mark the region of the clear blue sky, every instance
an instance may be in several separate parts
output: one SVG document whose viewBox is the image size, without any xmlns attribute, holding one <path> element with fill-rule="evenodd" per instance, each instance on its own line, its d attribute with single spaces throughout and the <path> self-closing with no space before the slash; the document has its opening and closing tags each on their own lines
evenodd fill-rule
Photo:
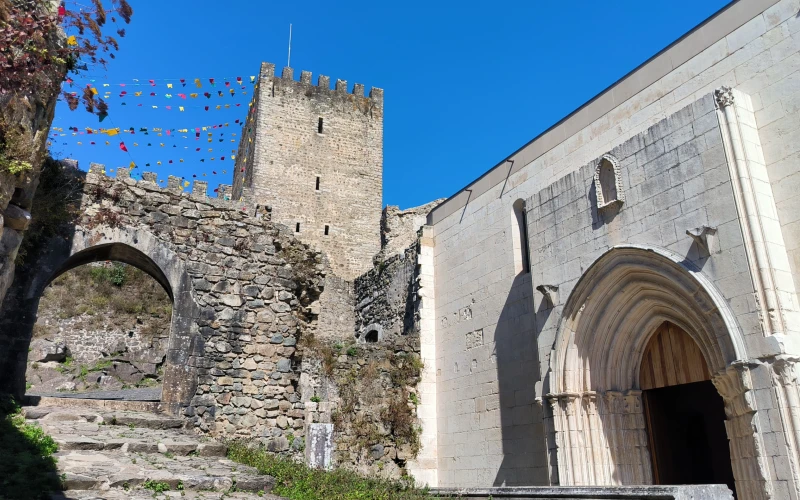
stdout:
<svg viewBox="0 0 800 500">
<path fill-rule="evenodd" d="M 75 78 L 76 84 L 109 82 L 113 93 L 109 118 L 103 123 L 81 111 L 70 112 L 62 102 L 57 109 L 54 127 L 134 127 L 191 128 L 228 122 L 231 126 L 213 132 L 213 143 L 208 143 L 205 131 L 201 140 L 141 135 L 57 137 L 52 148 L 57 157 L 76 157 L 84 170 L 92 160 L 114 168 L 135 161 L 140 170 L 155 170 L 163 180 L 169 175 L 206 177 L 213 189 L 219 182 L 230 183 L 232 173 L 231 151 L 237 147 L 240 128 L 233 121 L 244 118 L 253 86 L 231 98 L 222 78 L 255 75 L 262 60 L 285 66 L 289 22 L 295 27 L 291 61 L 297 78 L 301 69 L 339 79 L 385 88 L 384 159 L 384 203 L 405 208 L 452 195 L 502 159 L 725 5 L 727 0 L 673 0 L 647 3 L 640 0 L 520 1 L 426 1 L 341 3 L 333 1 L 275 2 L 264 0 L 129 0 L 136 11 L 116 58 L 105 72 L 95 70 Z M 160 81 L 151 89 L 147 79 L 186 78 L 187 87 L 168 89 Z M 119 99 L 120 90 L 146 92 L 142 97 Z M 177 93 L 200 92 L 200 99 L 181 101 Z M 119 88 L 118 83 L 131 83 L 135 77 L 146 86 Z M 242 103 L 242 107 L 216 110 L 214 105 Z M 131 156 L 119 150 L 119 140 L 124 140 Z M 194 88 L 193 79 L 203 78 L 203 89 Z M 207 90 L 216 93 L 212 100 L 201 97 Z M 217 78 L 216 89 L 209 86 L 208 77 Z M 226 91 L 225 98 L 215 97 L 218 90 Z M 194 107 L 178 113 L 179 105 Z"/>
</svg>

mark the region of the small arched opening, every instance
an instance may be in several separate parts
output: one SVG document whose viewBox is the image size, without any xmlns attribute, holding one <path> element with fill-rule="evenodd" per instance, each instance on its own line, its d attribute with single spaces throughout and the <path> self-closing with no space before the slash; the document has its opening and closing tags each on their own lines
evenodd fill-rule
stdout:
<svg viewBox="0 0 800 500">
<path fill-rule="evenodd" d="M 373 330 L 369 330 L 364 336 L 364 339 L 366 343 L 377 343 L 379 339 L 378 331 L 375 329 L 371 329 Z"/>
<path fill-rule="evenodd" d="M 621 206 L 624 202 L 624 196 L 620 169 L 618 160 L 611 155 L 607 154 L 602 157 L 598 163 L 595 171 L 594 182 L 597 201 L 597 208 L 601 211 L 611 208 Z"/>
</svg>

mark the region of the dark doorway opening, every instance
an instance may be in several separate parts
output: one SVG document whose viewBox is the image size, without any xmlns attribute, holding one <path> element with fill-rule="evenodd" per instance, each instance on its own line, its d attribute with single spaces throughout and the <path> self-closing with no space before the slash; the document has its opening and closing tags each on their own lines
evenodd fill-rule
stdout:
<svg viewBox="0 0 800 500">
<path fill-rule="evenodd" d="M 376 330 L 370 330 L 365 336 L 365 342 L 370 343 L 377 343 L 379 339 L 378 331 Z"/>
<path fill-rule="evenodd" d="M 669 485 L 684 484 L 725 484 L 735 493 L 734 479 L 732 471 L 729 445 L 724 424 L 725 417 L 723 400 L 710 380 L 642 391 L 648 427 L 655 484 Z"/>
</svg>

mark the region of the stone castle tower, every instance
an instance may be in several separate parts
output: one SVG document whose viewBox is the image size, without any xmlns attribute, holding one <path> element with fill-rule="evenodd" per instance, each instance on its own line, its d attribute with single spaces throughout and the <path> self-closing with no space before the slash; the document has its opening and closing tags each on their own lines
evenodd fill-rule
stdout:
<svg viewBox="0 0 800 500">
<path fill-rule="evenodd" d="M 325 252 L 336 275 L 350 281 L 372 267 L 372 258 L 380 249 L 380 224 L 382 204 L 382 180 L 383 90 L 375 87 L 365 98 L 363 84 L 355 84 L 352 92 L 348 92 L 346 81 L 338 80 L 332 90 L 329 77 L 320 75 L 316 86 L 311 83 L 311 72 L 302 71 L 299 81 L 294 80 L 292 68 L 284 68 L 281 78 L 276 76 L 274 64 L 263 63 L 251 108 L 243 129 L 234 172 L 233 200 L 243 197 L 272 208 L 272 220 L 290 227 L 299 239 Z"/>
</svg>

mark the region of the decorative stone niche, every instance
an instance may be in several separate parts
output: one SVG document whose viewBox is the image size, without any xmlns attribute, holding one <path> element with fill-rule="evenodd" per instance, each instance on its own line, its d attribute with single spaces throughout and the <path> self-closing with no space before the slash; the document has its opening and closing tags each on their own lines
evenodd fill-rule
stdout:
<svg viewBox="0 0 800 500">
<path fill-rule="evenodd" d="M 618 160 L 613 156 L 609 154 L 604 154 L 599 161 L 595 171 L 594 181 L 597 201 L 597 207 L 600 212 L 611 208 L 619 208 L 625 201 L 623 188 Z"/>
</svg>

